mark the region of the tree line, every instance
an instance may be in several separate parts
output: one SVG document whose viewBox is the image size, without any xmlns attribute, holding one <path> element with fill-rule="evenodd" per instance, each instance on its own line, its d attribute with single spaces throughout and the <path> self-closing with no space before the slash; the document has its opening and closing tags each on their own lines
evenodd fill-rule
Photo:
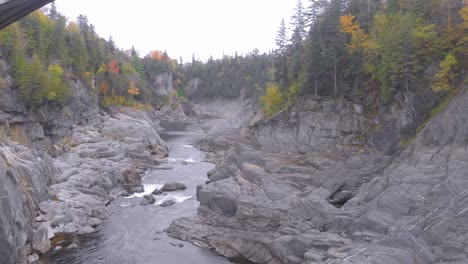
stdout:
<svg viewBox="0 0 468 264">
<path fill-rule="evenodd" d="M 98 95 L 102 104 L 116 104 L 128 106 L 147 107 L 157 104 L 160 100 L 155 94 L 154 90 L 149 81 L 155 75 L 165 72 L 175 72 L 178 65 L 177 61 L 170 58 L 165 52 L 153 51 L 141 58 L 135 49 L 123 50 L 117 47 L 111 37 L 107 40 L 98 36 L 93 25 L 89 23 L 86 16 L 80 15 L 75 22 L 69 21 L 57 11 L 53 3 L 49 9 L 36 11 L 8 27 L 0 32 L 0 46 L 2 55 L 6 58 L 11 66 L 11 71 L 21 98 L 27 106 L 34 108 L 49 103 L 65 105 L 73 94 L 71 87 L 74 83 L 80 81 L 92 92 Z"/>
<path fill-rule="evenodd" d="M 193 56 L 192 61 L 186 63 L 171 58 L 164 51 L 153 51 L 142 57 L 135 49 L 123 50 L 117 47 L 110 36 L 107 40 L 98 36 L 86 16 L 80 15 L 75 22 L 69 21 L 57 11 L 54 4 L 48 9 L 35 12 L 0 32 L 0 42 L 1 52 L 8 60 L 21 97 L 29 106 L 36 107 L 49 103 L 65 104 L 73 94 L 70 88 L 73 83 L 80 81 L 99 97 L 102 104 L 114 104 L 143 107 L 155 106 L 168 99 L 157 97 L 153 81 L 158 74 L 169 73 L 173 76 L 174 97 L 187 97 L 186 88 L 190 80 L 197 79 L 201 82 L 196 91 L 189 94 L 190 98 L 237 98 L 244 90 L 244 95 L 252 95 L 258 92 L 265 94 L 260 100 L 267 114 L 271 115 L 291 104 L 302 95 L 345 97 L 358 96 L 371 92 L 378 93 L 382 102 L 389 102 L 398 93 L 431 87 L 435 91 L 449 93 L 466 66 L 466 53 L 468 9 L 461 0 L 310 0 L 305 4 L 299 0 L 291 17 L 291 25 L 286 25 L 282 19 L 276 38 L 276 49 L 267 53 L 260 53 L 257 49 L 245 55 L 236 54 L 203 62 Z"/>
<path fill-rule="evenodd" d="M 283 19 L 280 24 L 276 38 L 277 48 L 274 53 L 275 82 L 266 87 L 267 92 L 262 99 L 265 109 L 270 115 L 301 94 L 311 94 L 318 96 L 346 97 L 359 95 L 371 91 L 377 92 L 383 102 L 389 102 L 398 93 L 429 87 L 438 92 L 451 90 L 462 70 L 466 68 L 466 50 L 468 11 L 463 0 L 348 0 L 310 0 L 307 7 L 299 0 L 291 18 L 290 35 Z"/>
</svg>

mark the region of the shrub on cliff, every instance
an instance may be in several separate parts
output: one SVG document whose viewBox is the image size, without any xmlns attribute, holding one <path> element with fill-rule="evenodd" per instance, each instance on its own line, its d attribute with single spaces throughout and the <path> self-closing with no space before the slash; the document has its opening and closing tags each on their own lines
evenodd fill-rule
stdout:
<svg viewBox="0 0 468 264">
<path fill-rule="evenodd" d="M 279 85 L 272 83 L 267 83 L 265 93 L 265 95 L 260 98 L 262 111 L 263 112 L 265 116 L 270 117 L 277 113 L 278 112 L 283 108 L 285 100 L 283 93 L 280 90 Z"/>
</svg>

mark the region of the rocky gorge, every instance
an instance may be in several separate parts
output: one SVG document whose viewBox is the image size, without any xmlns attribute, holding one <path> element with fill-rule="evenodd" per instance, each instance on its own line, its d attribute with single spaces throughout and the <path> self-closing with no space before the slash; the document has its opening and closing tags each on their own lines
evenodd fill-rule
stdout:
<svg viewBox="0 0 468 264">
<path fill-rule="evenodd" d="M 83 234 L 95 232 L 94 228 L 111 214 L 105 207 L 115 197 L 141 190 L 141 170 L 156 166 L 168 153 L 167 146 L 157 133 L 160 128 L 155 113 L 150 111 L 145 112 L 124 108 L 99 109 L 97 95 L 82 82 L 76 80 L 72 86 L 74 97 L 64 108 L 50 103 L 38 109 L 32 110 L 23 105 L 19 99 L 18 92 L 14 87 L 14 81 L 9 74 L 9 65 L 1 59 L 0 74 L 6 82 L 0 101 L 0 259 L 2 264 L 19 263 L 36 263 L 40 254 L 47 252 L 54 247 L 61 234 Z"/>
<path fill-rule="evenodd" d="M 408 93 L 398 97 L 392 105 L 379 105 L 371 96 L 357 102 L 348 100 L 308 98 L 268 119 L 252 111 L 249 120 L 239 127 L 237 140 L 224 149 L 224 156 L 215 170 L 209 173 L 209 183 L 198 187 L 197 194 L 200 205 L 197 216 L 175 220 L 167 230 L 171 236 L 213 249 L 227 257 L 245 259 L 254 263 L 436 263 L 467 263 L 468 244 L 466 228 L 467 218 L 468 126 L 467 120 L 468 91 L 466 84 L 449 105 L 435 117 L 426 123 L 430 111 L 438 102 L 429 94 Z M 213 151 L 221 149 L 215 136 L 206 143 Z"/>
<path fill-rule="evenodd" d="M 405 93 L 397 96 L 392 104 L 384 105 L 372 94 L 358 100 L 306 97 L 270 118 L 265 118 L 260 112 L 254 99 L 200 101 L 193 108 L 189 102 L 181 102 L 177 110 L 165 105 L 158 111 L 142 111 L 126 108 L 99 108 L 97 94 L 77 80 L 72 86 L 75 97 L 63 108 L 49 104 L 33 111 L 21 104 L 8 74 L 8 65 L 3 63 L 1 74 L 8 83 L 0 102 L 0 249 L 0 263 L 37 263 L 38 255 L 53 249 L 57 240 L 64 234 L 87 234 L 96 232 L 96 227 L 112 215 L 107 207 L 114 198 L 142 190 L 141 179 L 143 170 L 156 167 L 169 153 L 168 145 L 159 137 L 160 121 L 184 123 L 189 131 L 198 131 L 204 135 L 195 146 L 210 153 L 206 160 L 218 165 L 208 173 L 208 183 L 197 187 L 197 198 L 200 204 L 196 216 L 176 219 L 165 231 L 171 236 L 213 250 L 228 258 L 256 263 L 465 263 L 468 258 L 468 243 L 465 224 L 468 216 L 466 212 L 468 158 L 467 87 L 463 87 L 448 106 L 429 121 L 429 112 L 439 103 L 434 93 Z M 161 87 L 161 95 L 168 95 L 172 92 L 170 75 L 161 75 L 153 82 Z"/>
</svg>

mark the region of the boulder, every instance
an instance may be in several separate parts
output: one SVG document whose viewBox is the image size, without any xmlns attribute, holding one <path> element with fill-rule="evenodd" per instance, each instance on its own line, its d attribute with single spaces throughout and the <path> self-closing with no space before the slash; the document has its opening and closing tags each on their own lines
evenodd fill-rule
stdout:
<svg viewBox="0 0 468 264">
<path fill-rule="evenodd" d="M 185 190 L 187 188 L 185 184 L 174 182 L 170 182 L 165 184 L 164 185 L 160 190 L 166 192 L 170 191 Z"/>
<path fill-rule="evenodd" d="M 172 205 L 175 204 L 175 201 L 171 200 L 167 200 L 163 202 L 163 204 L 162 202 L 160 206 L 163 207 L 167 207 Z"/>
<path fill-rule="evenodd" d="M 140 205 L 145 205 L 154 204 L 155 202 L 155 197 L 154 199 L 153 195 L 144 195 L 142 201 L 141 199 Z"/>
</svg>

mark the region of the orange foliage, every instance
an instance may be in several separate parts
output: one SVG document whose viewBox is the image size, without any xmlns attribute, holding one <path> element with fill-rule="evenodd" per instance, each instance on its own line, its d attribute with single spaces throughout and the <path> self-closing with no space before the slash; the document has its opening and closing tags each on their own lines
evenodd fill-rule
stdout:
<svg viewBox="0 0 468 264">
<path fill-rule="evenodd" d="M 138 88 L 136 87 L 134 82 L 132 80 L 129 85 L 128 93 L 131 95 L 139 95 L 140 92 Z"/>
<path fill-rule="evenodd" d="M 114 59 L 111 63 L 110 67 L 110 71 L 114 74 L 118 74 L 119 72 L 118 64 Z"/>
<path fill-rule="evenodd" d="M 360 48 L 364 48 L 364 49 L 368 47 L 368 34 L 365 33 L 360 27 L 359 23 L 353 21 L 356 17 L 350 14 L 348 14 L 340 17 L 340 19 L 341 31 L 347 34 L 351 35 L 351 42 L 347 44 L 348 48 L 349 48 L 350 52 L 354 52 L 356 49 Z"/>
<path fill-rule="evenodd" d="M 350 14 L 348 14 L 340 17 L 340 23 L 342 31 L 346 33 L 350 34 L 357 30 L 359 28 L 359 24 L 358 23 L 354 24 L 353 21 L 356 17 Z"/>
<path fill-rule="evenodd" d="M 151 51 L 150 54 L 151 58 L 157 60 L 161 62 L 163 59 L 163 53 L 159 51 Z"/>
<path fill-rule="evenodd" d="M 170 57 L 163 53 L 164 52 L 158 51 L 152 51 L 151 50 L 150 55 L 151 58 L 160 62 L 165 61 L 170 61 Z"/>
</svg>

